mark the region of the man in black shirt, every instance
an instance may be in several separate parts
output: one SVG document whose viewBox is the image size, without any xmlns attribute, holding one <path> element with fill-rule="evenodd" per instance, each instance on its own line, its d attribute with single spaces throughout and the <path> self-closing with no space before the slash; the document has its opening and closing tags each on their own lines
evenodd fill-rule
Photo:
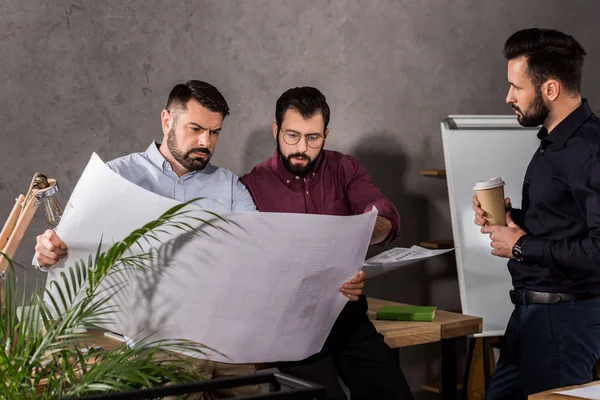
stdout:
<svg viewBox="0 0 600 400">
<path fill-rule="evenodd" d="M 508 265 L 514 288 L 509 295 L 515 307 L 507 326 L 498 364 L 487 394 L 486 399 L 525 399 L 529 394 L 567 385 L 583 384 L 592 380 L 592 368 L 600 356 L 600 236 L 600 120 L 591 110 L 586 100 L 580 97 L 581 73 L 585 51 L 573 37 L 554 30 L 528 29 L 514 33 L 505 43 L 504 54 L 508 62 L 508 78 L 510 86 L 506 101 L 515 110 L 520 124 L 529 127 L 542 126 L 538 134 L 540 146 L 534 155 L 525 174 L 521 210 L 511 208 L 507 198 L 506 226 L 487 226 L 485 216 L 476 197 L 472 197 L 476 224 L 482 226 L 481 232 L 490 236 L 493 255 L 510 259 Z M 510 162 L 511 154 L 506 154 L 506 162 Z"/>
</svg>

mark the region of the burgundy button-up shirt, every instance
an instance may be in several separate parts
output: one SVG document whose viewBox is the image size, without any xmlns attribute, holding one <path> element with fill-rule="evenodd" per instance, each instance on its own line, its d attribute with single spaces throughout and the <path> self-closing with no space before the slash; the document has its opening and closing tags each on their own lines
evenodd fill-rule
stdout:
<svg viewBox="0 0 600 400">
<path fill-rule="evenodd" d="M 281 159 L 276 150 L 273 157 L 252 168 L 252 171 L 242 177 L 241 181 L 249 190 L 259 211 L 264 212 L 276 212 L 336 215 L 351 215 L 369 212 L 374 205 L 378 211 L 378 215 L 391 221 L 392 229 L 384 243 L 390 242 L 398 237 L 400 225 L 399 213 L 393 203 L 380 192 L 365 169 L 356 158 L 334 151 L 322 150 L 311 173 L 305 178 L 293 175 L 285 168 Z"/>
</svg>

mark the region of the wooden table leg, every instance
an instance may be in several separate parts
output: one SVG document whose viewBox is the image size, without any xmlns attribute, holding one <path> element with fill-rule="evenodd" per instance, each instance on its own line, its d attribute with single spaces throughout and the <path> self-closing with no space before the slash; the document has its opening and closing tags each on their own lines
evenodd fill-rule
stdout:
<svg viewBox="0 0 600 400">
<path fill-rule="evenodd" d="M 483 337 L 482 340 L 483 359 L 484 365 L 484 373 L 485 391 L 486 395 L 488 390 L 490 381 L 490 351 L 491 351 L 488 339 L 487 337 Z"/>
<path fill-rule="evenodd" d="M 469 381 L 471 369 L 471 365 L 473 360 L 473 354 L 475 350 L 475 347 L 477 339 L 474 337 L 470 337 L 472 338 L 467 338 L 468 348 L 467 358 L 466 363 L 465 370 L 463 378 L 460 400 L 468 400 L 469 394 Z"/>
<path fill-rule="evenodd" d="M 457 398 L 457 338 L 450 338 L 448 339 L 442 339 L 442 395 L 442 400 L 456 400 Z"/>
</svg>

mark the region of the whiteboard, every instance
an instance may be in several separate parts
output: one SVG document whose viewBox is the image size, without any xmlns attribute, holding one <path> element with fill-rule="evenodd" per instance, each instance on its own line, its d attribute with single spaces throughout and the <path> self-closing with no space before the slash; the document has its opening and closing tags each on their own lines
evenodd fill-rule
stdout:
<svg viewBox="0 0 600 400">
<path fill-rule="evenodd" d="M 514 307 L 509 298 L 509 292 L 512 288 L 512 282 L 507 266 L 508 259 L 492 256 L 489 237 L 480 233 L 479 227 L 474 224 L 474 214 L 472 207 L 473 186 L 475 182 L 500 176 L 505 182 L 505 197 L 509 197 L 515 209 L 521 207 L 521 192 L 523 181 L 527 167 L 540 142 L 537 136 L 538 128 L 524 128 L 519 125 L 515 116 L 450 116 L 441 123 L 441 127 L 453 234 L 461 303 L 463 313 L 483 318 L 483 331 L 475 336 L 503 336 L 510 315 Z"/>
</svg>

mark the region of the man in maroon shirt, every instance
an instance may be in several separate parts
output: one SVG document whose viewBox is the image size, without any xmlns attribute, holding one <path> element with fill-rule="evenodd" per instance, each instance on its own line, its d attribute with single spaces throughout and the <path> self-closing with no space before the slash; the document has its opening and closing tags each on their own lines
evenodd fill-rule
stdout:
<svg viewBox="0 0 600 400">
<path fill-rule="evenodd" d="M 250 192 L 259 211 L 266 212 L 282 212 L 339 215 L 350 215 L 368 212 L 375 206 L 379 212 L 371 239 L 371 244 L 387 243 L 398 237 L 400 221 L 398 212 L 393 203 L 382 194 L 356 158 L 323 148 L 329 132 L 328 126 L 330 110 L 324 95 L 317 89 L 310 87 L 288 89 L 278 100 L 276 106 L 276 120 L 272 125 L 277 147 L 273 157 L 258 165 L 241 179 Z M 393 353 L 367 317 L 367 303 L 362 291 L 365 276 L 362 272 L 340 287 L 340 292 L 350 300 L 337 319 L 321 351 L 305 360 L 294 362 L 281 362 L 276 365 L 282 372 L 326 386 L 328 399 L 346 399 L 338 378 L 342 379 L 350 391 L 352 400 L 361 399 L 412 399 L 412 394 Z"/>
</svg>

